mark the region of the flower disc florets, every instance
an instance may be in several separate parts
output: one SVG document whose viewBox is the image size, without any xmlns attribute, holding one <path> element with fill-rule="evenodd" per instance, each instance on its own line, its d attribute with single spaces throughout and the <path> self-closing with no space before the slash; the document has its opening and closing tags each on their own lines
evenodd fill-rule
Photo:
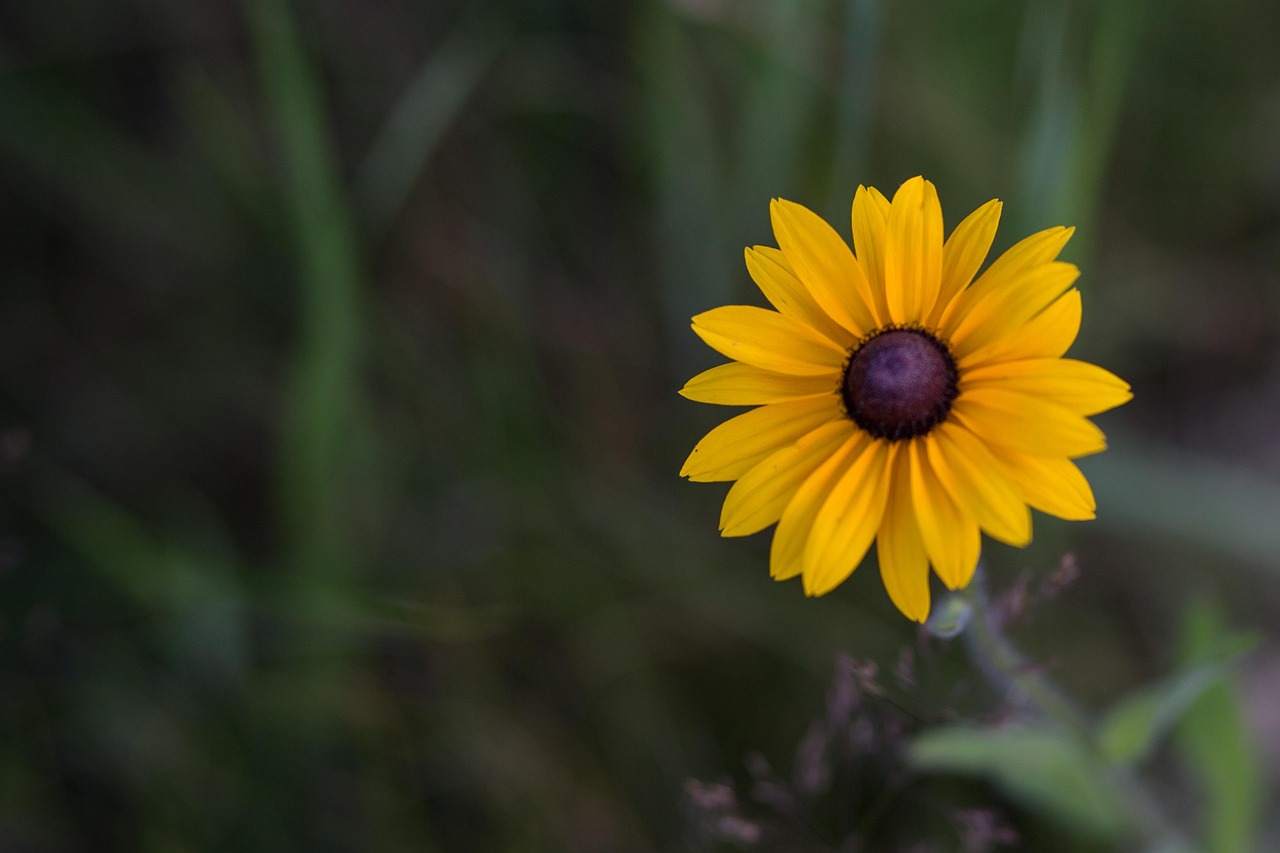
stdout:
<svg viewBox="0 0 1280 853">
<path fill-rule="evenodd" d="M 957 394 L 957 373 L 955 363 L 946 345 L 924 329 L 887 329 L 870 337 L 853 351 L 845 368 L 841 391 L 847 413 L 862 429 L 874 436 L 893 441 L 907 439 L 926 434 L 945 419 Z"/>
</svg>

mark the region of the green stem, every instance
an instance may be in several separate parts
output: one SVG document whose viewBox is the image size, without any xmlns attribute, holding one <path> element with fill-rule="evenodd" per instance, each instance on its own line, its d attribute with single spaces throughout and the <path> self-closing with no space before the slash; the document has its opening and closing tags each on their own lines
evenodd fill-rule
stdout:
<svg viewBox="0 0 1280 853">
<path fill-rule="evenodd" d="M 1004 694 L 1019 697 L 1022 705 L 1072 737 L 1094 760 L 1120 800 L 1134 819 L 1135 828 L 1147 842 L 1145 849 L 1152 851 L 1177 851 L 1193 849 L 1172 821 L 1166 816 L 1158 802 L 1131 768 L 1110 763 L 1103 754 L 1092 725 L 1080 708 L 1039 668 L 1028 659 L 1004 636 L 994 618 L 986 590 L 982 568 L 980 567 L 969 587 L 961 594 L 971 607 L 971 617 L 963 633 L 970 658 L 993 686 Z"/>
<path fill-rule="evenodd" d="M 1004 694 L 1021 697 L 1021 703 L 1082 742 L 1091 745 L 1093 741 L 1092 731 L 1083 714 L 1059 688 L 1037 667 L 1020 653 L 1001 632 L 995 623 L 986 591 L 983 571 L 981 566 L 964 594 L 972 609 L 970 621 L 963 635 L 970 657 L 992 684 Z"/>
</svg>

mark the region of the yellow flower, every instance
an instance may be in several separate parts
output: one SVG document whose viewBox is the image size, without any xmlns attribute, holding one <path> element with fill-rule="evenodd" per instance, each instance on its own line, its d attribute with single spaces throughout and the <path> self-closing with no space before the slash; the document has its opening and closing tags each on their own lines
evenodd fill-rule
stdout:
<svg viewBox="0 0 1280 853">
<path fill-rule="evenodd" d="M 825 220 L 798 204 L 776 199 L 770 209 L 778 249 L 760 246 L 746 250 L 746 268 L 776 311 L 746 306 L 724 306 L 693 317 L 693 329 L 708 345 L 734 361 L 691 378 L 680 393 L 698 402 L 755 407 L 708 432 L 689 455 L 680 474 L 696 481 L 736 481 L 724 501 L 720 524 L 722 536 L 747 536 L 777 522 L 771 549 L 771 574 L 778 580 L 801 576 L 806 595 L 824 595 L 848 577 L 875 541 L 882 580 L 894 604 L 909 618 L 924 622 L 930 610 L 929 565 L 951 590 L 967 585 L 979 560 L 980 530 L 1003 542 L 1023 547 L 1032 539 L 1029 506 L 1064 519 L 1094 518 L 1092 490 L 1072 459 L 1105 450 L 1105 437 L 1087 418 L 1132 399 L 1127 383 L 1098 366 L 1063 357 L 1080 329 L 1081 303 L 1075 266 L 1055 259 L 1074 230 L 1059 226 L 1034 234 L 1009 249 L 974 280 L 995 236 L 1002 205 L 993 199 L 963 220 L 944 242 L 941 208 L 934 185 L 918 176 L 902 184 L 891 202 L 873 188 L 858 187 L 851 211 L 856 256 Z"/>
</svg>

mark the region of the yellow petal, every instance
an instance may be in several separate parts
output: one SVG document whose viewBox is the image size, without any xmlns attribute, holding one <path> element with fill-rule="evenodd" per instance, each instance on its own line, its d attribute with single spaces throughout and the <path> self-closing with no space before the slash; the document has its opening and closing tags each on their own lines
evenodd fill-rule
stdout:
<svg viewBox="0 0 1280 853">
<path fill-rule="evenodd" d="M 753 306 L 724 306 L 693 316 L 693 329 L 709 346 L 732 359 L 770 371 L 798 375 L 822 375 L 840 369 L 847 355 L 845 351 L 801 322 L 773 311 Z"/>
<path fill-rule="evenodd" d="M 835 321 L 859 338 L 879 326 L 873 314 L 870 288 L 865 276 L 846 243 L 821 217 L 801 205 L 776 198 L 771 205 L 771 216 L 775 237 L 792 268 L 824 311 Z"/>
<path fill-rule="evenodd" d="M 803 483 L 783 511 L 771 543 L 770 568 L 771 576 L 779 581 L 802 574 L 804 550 L 815 518 L 831 489 L 848 468 L 856 450 L 864 446 L 868 436 L 857 431 L 848 437 Z"/>
<path fill-rule="evenodd" d="M 875 188 L 858 186 L 852 206 L 852 228 L 855 254 L 869 282 L 877 319 L 886 320 L 890 315 L 885 293 L 884 263 L 885 233 L 891 205 L 888 199 Z"/>
<path fill-rule="evenodd" d="M 1079 270 L 1074 265 L 1056 261 L 1038 266 L 1015 277 L 1008 278 L 1001 287 L 988 289 L 983 297 L 976 300 L 969 299 L 972 287 L 956 300 L 956 304 L 969 303 L 963 315 L 957 313 L 954 327 L 943 334 L 950 342 L 955 357 L 959 359 L 997 341 L 1021 327 L 1065 293 L 1078 278 Z"/>
<path fill-rule="evenodd" d="M 681 475 L 698 482 L 722 481 L 737 479 L 766 457 L 826 423 L 844 416 L 838 396 L 831 395 L 766 405 L 749 411 L 728 420 L 713 429 L 696 445 L 681 469 Z"/>
<path fill-rule="evenodd" d="M 1088 520 L 1095 517 L 1096 503 L 1091 489 L 1086 479 L 1075 464 L 1067 459 L 1035 456 L 992 445 L 991 450 L 1009 477 L 1015 484 L 1028 504 L 1041 511 L 1068 520 Z"/>
<path fill-rule="evenodd" d="M 734 362 L 712 368 L 691 378 L 679 392 L 684 397 L 699 402 L 723 405 L 754 406 L 811 396 L 836 393 L 840 380 L 839 372 L 832 372 L 826 375 L 800 376 L 775 373 L 745 364 Z"/>
<path fill-rule="evenodd" d="M 1026 272 L 1054 260 L 1074 232 L 1074 228 L 1056 226 L 1033 234 L 1017 243 L 996 259 L 971 287 L 963 293 L 963 298 L 955 300 L 944 312 L 939 327 L 947 332 L 968 310 L 968 306 L 984 298 L 990 290 L 1005 287 L 1011 279 L 1016 279 Z"/>
<path fill-rule="evenodd" d="M 980 536 L 977 524 L 958 509 L 936 476 L 927 458 L 926 439 L 917 439 L 910 442 L 910 476 L 912 501 L 921 537 L 934 569 L 949 589 L 959 589 L 967 585 L 975 571 L 980 550 Z"/>
<path fill-rule="evenodd" d="M 1105 437 L 1099 428 L 1082 416 L 1062 406 L 1038 397 L 997 388 L 988 387 L 962 392 L 953 403 L 952 415 L 986 442 L 1041 456 L 1060 456 L 1074 458 L 1101 452 L 1106 446 Z"/>
<path fill-rule="evenodd" d="M 888 472 L 894 449 L 891 444 L 862 434 L 866 440 L 855 452 L 856 456 L 839 481 L 835 483 L 814 519 L 803 557 L 803 581 L 806 594 L 813 596 L 823 595 L 843 582 L 861 562 L 875 537 L 883 513 L 888 491 Z"/>
<path fill-rule="evenodd" d="M 1074 227 L 1054 226 L 1026 237 L 1004 252 L 979 279 L 978 283 L 989 281 L 994 283 L 1003 276 L 1018 273 L 1054 260 L 1058 255 L 1074 233 Z"/>
<path fill-rule="evenodd" d="M 892 321 L 898 323 L 917 323 L 922 321 L 933 308 L 938 298 L 942 266 L 943 225 L 940 205 L 934 185 L 919 176 L 906 181 L 895 194 L 886 226 L 884 269 L 885 291 Z"/>
<path fill-rule="evenodd" d="M 841 347 L 848 349 L 856 339 L 852 332 L 845 329 L 830 318 L 796 276 L 780 250 L 772 247 L 757 246 L 745 250 L 745 259 L 749 274 L 767 299 L 783 314 L 805 323 Z"/>
<path fill-rule="evenodd" d="M 988 254 L 997 231 L 1002 205 L 998 200 L 991 200 L 966 217 L 952 232 L 943 247 L 942 275 L 938 299 L 925 324 L 935 328 L 944 310 L 959 293 L 970 283 Z"/>
<path fill-rule="evenodd" d="M 990 288 L 1002 286 L 1009 278 L 1016 277 L 1029 270 L 1055 260 L 1074 232 L 1074 227 L 1055 226 L 1035 233 L 1023 239 L 1000 255 L 972 286 L 980 291 Z"/>
<path fill-rule="evenodd" d="M 1004 473 L 987 445 L 959 423 L 948 420 L 935 429 L 926 439 L 927 458 L 938 479 L 961 512 L 971 517 L 994 538 L 1018 547 L 1025 546 L 1031 539 L 1031 523 L 1029 510 L 1013 484 Z"/>
<path fill-rule="evenodd" d="M 727 537 L 751 535 L 778 521 L 787 504 L 804 481 L 821 464 L 852 434 L 855 428 L 851 422 L 842 419 L 827 423 L 806 435 L 794 444 L 777 451 L 759 463 L 739 479 L 730 490 L 724 502 L 720 521 L 721 535 Z"/>
<path fill-rule="evenodd" d="M 930 606 L 927 555 L 915 518 L 912 502 L 909 470 L 910 460 L 908 453 L 899 453 L 895 462 L 887 505 L 877 541 L 877 552 L 882 580 L 891 600 L 905 616 L 922 624 L 928 617 Z"/>
<path fill-rule="evenodd" d="M 1010 360 L 1047 357 L 1052 358 L 1061 357 L 1069 348 L 1078 334 L 1081 322 L 1082 310 L 1080 291 L 1071 289 L 1022 326 L 989 344 L 957 360 L 961 373 L 984 364 Z"/>
<path fill-rule="evenodd" d="M 1128 383 L 1101 367 L 1075 359 L 1045 358 L 992 363 L 966 372 L 960 384 L 961 390 L 970 389 L 997 388 L 1043 398 L 1083 415 L 1093 415 L 1123 404 L 1133 397 Z"/>
</svg>

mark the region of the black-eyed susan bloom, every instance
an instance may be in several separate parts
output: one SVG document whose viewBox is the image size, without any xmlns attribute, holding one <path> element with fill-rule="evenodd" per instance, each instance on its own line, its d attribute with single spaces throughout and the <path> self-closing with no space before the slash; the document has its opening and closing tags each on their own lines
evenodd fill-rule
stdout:
<svg viewBox="0 0 1280 853">
<path fill-rule="evenodd" d="M 693 329 L 708 345 L 734 361 L 693 377 L 680 393 L 699 402 L 756 407 L 717 426 L 697 444 L 680 473 L 696 481 L 736 481 L 723 504 L 721 535 L 746 536 L 777 522 L 771 549 L 771 573 L 777 580 L 801 576 L 806 594 L 823 595 L 847 578 L 875 541 L 882 580 L 894 604 L 910 619 L 924 622 L 930 610 L 929 567 L 953 590 L 969 583 L 979 558 L 980 532 L 1018 547 L 1031 541 L 1030 507 L 1068 520 L 1092 519 L 1096 505 L 1089 485 L 1072 460 L 1106 449 L 1103 433 L 1086 418 L 1130 400 L 1129 385 L 1101 367 L 1063 357 L 1080 329 L 1081 305 L 1076 266 L 1056 260 L 1073 229 L 1053 227 L 1018 242 L 976 278 L 995 236 L 1002 205 L 993 199 L 963 220 L 944 242 L 941 207 L 934 185 L 917 176 L 902 185 L 891 202 L 875 189 L 858 187 L 852 206 L 853 251 L 827 222 L 798 204 L 776 199 L 770 207 L 777 248 L 759 246 L 745 250 L 748 272 L 776 310 L 728 305 L 694 316 Z"/>
</svg>

